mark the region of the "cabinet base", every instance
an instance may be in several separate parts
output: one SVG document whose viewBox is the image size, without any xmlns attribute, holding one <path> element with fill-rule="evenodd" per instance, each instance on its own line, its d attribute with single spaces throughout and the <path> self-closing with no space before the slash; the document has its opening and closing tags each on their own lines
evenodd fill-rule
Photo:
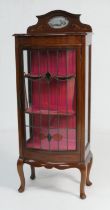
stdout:
<svg viewBox="0 0 110 210">
<path fill-rule="evenodd" d="M 44 163 L 39 161 L 31 160 L 27 160 L 19 158 L 17 162 L 17 167 L 20 180 L 21 184 L 19 189 L 18 190 L 19 192 L 23 192 L 25 188 L 25 179 L 23 169 L 23 164 L 26 163 L 30 165 L 31 169 L 31 175 L 30 177 L 32 180 L 35 179 L 35 167 L 42 167 L 42 166 L 48 169 L 54 168 L 61 169 L 74 168 L 78 168 L 80 170 L 81 174 L 80 191 L 80 197 L 81 199 L 85 199 L 86 198 L 85 189 L 85 185 L 88 186 L 92 185 L 92 183 L 89 178 L 91 168 L 93 160 L 93 156 L 91 152 L 89 152 L 89 154 L 85 162 L 80 162 L 66 163 L 56 163 L 46 162 Z"/>
</svg>

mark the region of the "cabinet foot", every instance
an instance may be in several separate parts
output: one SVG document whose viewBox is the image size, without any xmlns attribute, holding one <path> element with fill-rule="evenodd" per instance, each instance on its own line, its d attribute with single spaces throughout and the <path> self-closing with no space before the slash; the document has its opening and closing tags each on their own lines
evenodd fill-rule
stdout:
<svg viewBox="0 0 110 210">
<path fill-rule="evenodd" d="M 23 160 L 22 159 L 18 159 L 17 164 L 17 168 L 20 180 L 21 184 L 18 190 L 20 193 L 24 191 L 25 187 L 25 181 L 23 169 Z"/>
<path fill-rule="evenodd" d="M 93 158 L 92 156 L 88 164 L 87 165 L 87 171 L 86 184 L 87 186 L 91 186 L 92 185 L 92 181 L 91 183 L 89 176 L 90 176 L 91 167 L 92 167 Z"/>
<path fill-rule="evenodd" d="M 80 195 L 81 200 L 82 199 L 86 199 L 86 195 L 87 194 L 83 193 L 81 194 Z"/>
<path fill-rule="evenodd" d="M 31 174 L 30 179 L 34 180 L 35 178 L 35 167 L 31 165 L 30 168 L 31 166 Z"/>
</svg>

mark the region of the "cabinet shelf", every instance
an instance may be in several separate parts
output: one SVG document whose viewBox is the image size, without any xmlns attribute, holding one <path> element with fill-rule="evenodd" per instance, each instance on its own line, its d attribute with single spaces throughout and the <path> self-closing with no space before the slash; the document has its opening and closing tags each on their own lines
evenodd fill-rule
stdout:
<svg viewBox="0 0 110 210">
<path fill-rule="evenodd" d="M 76 76 L 77 75 L 67 75 L 63 76 L 59 75 L 58 76 L 54 75 L 50 75 L 49 79 L 52 79 L 50 80 L 55 79 L 56 80 L 65 81 L 71 79 L 73 79 L 74 78 L 75 80 Z M 43 79 L 47 79 L 49 78 L 46 78 L 46 76 L 47 74 L 42 75 L 38 75 L 30 73 L 24 73 L 24 77 L 32 80 L 36 80 Z"/>
<path fill-rule="evenodd" d="M 63 111 L 65 112 L 61 111 L 53 110 L 38 110 L 34 108 L 30 107 L 31 108 L 27 108 L 25 111 L 25 113 L 34 114 L 36 114 L 49 115 L 47 114 L 52 115 L 57 115 L 66 116 L 70 116 L 75 115 L 75 111 L 71 111 L 67 112 Z"/>
<path fill-rule="evenodd" d="M 40 141 L 36 141 L 36 139 L 29 139 L 27 142 L 26 146 L 28 147 L 26 148 L 29 148 L 43 150 L 48 150 L 49 146 L 49 144 L 48 140 L 43 140 L 41 145 Z M 69 151 L 67 150 L 71 151 L 75 151 L 76 149 L 76 144 L 75 139 L 73 142 L 73 138 L 72 140 L 68 142 L 68 148 L 66 142 L 63 141 L 62 144 L 60 141 L 59 145 L 60 147 L 59 151 Z M 50 150 L 54 151 L 58 151 L 58 142 L 56 141 L 52 142 L 50 144 Z"/>
</svg>

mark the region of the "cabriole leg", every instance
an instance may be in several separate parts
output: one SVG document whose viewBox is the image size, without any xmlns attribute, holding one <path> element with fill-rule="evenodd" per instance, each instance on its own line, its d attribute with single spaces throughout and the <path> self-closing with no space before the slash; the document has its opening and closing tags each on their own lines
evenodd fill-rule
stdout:
<svg viewBox="0 0 110 210">
<path fill-rule="evenodd" d="M 92 165 L 93 159 L 93 157 L 91 157 L 90 161 L 87 165 L 87 172 L 86 185 L 88 186 L 92 185 L 92 183 L 89 178 Z"/>
<path fill-rule="evenodd" d="M 17 168 L 19 176 L 21 183 L 21 184 L 18 190 L 19 192 L 23 192 L 25 188 L 25 181 L 23 169 L 23 164 L 24 164 L 22 159 L 18 159 L 17 164 Z"/>
<path fill-rule="evenodd" d="M 80 197 L 81 199 L 85 199 L 86 197 L 85 191 L 86 179 L 86 166 L 84 166 L 80 168 L 81 176 L 80 190 Z"/>
<path fill-rule="evenodd" d="M 30 177 L 32 180 L 35 179 L 35 167 L 31 165 L 31 176 Z"/>
</svg>

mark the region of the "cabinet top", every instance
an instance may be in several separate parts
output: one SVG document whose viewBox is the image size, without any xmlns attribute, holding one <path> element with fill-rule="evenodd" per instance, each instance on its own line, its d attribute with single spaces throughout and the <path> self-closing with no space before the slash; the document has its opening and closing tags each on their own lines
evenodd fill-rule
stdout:
<svg viewBox="0 0 110 210">
<path fill-rule="evenodd" d="M 43 15 L 37 16 L 38 20 L 36 24 L 28 27 L 27 32 L 26 34 L 14 34 L 14 36 L 31 36 L 54 35 L 73 34 L 80 35 L 84 35 L 88 32 L 92 32 L 92 29 L 90 25 L 84 24 L 80 22 L 80 14 L 72 14 L 68 12 L 60 10 L 56 10 L 49 12 Z"/>
</svg>

